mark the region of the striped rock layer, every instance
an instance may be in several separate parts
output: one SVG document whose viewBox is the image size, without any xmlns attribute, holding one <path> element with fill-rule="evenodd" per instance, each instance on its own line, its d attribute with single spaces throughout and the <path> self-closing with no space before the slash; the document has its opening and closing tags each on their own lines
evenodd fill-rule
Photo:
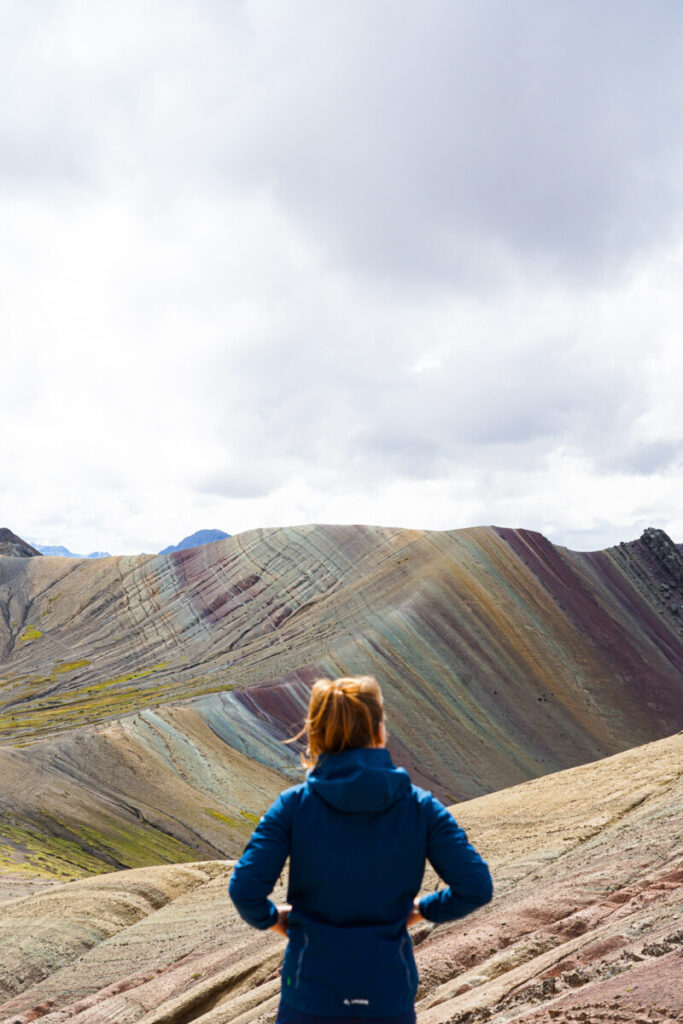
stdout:
<svg viewBox="0 0 683 1024">
<path fill-rule="evenodd" d="M 302 720 L 311 682 L 318 677 L 374 673 L 384 689 L 392 755 L 414 778 L 448 802 L 467 799 L 649 742 L 683 728 L 683 558 L 662 531 L 647 531 L 641 540 L 602 552 L 578 553 L 555 547 L 536 532 L 489 528 L 436 532 L 360 527 L 311 526 L 255 531 L 171 555 L 93 560 L 0 557 L 0 885 L 18 892 L 22 877 L 76 877 L 116 868 L 238 854 L 256 818 L 284 786 L 301 777 L 296 744 L 287 745 Z"/>
</svg>

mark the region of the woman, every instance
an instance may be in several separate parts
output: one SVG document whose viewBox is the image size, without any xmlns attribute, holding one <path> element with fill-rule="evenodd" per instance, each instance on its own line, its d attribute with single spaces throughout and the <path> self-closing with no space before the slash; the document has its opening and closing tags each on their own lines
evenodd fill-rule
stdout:
<svg viewBox="0 0 683 1024">
<path fill-rule="evenodd" d="M 492 899 L 492 885 L 488 868 L 445 807 L 428 792 L 412 785 L 405 769 L 395 768 L 387 751 L 382 695 L 375 678 L 365 677 L 318 681 L 313 686 L 304 730 L 307 734 L 307 781 L 283 792 L 260 821 L 232 875 L 228 890 L 241 916 L 255 928 L 275 930 L 289 939 L 284 959 L 278 1024 L 332 1024 L 332 1019 L 381 1018 L 383 1024 L 411 1024 L 415 1021 L 414 1001 L 418 978 L 407 926 L 423 919 L 438 923 L 461 917 Z M 277 908 L 268 897 L 290 855 L 288 905 Z M 428 859 L 448 887 L 416 900 Z"/>
</svg>

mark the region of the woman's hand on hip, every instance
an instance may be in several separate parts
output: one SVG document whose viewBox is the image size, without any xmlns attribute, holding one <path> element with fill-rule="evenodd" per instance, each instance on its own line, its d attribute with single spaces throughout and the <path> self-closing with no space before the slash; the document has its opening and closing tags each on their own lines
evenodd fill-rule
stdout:
<svg viewBox="0 0 683 1024">
<path fill-rule="evenodd" d="M 416 898 L 414 902 L 413 907 L 409 913 L 406 920 L 406 927 L 409 927 L 423 920 L 424 920 L 419 908 L 419 902 Z"/>
<path fill-rule="evenodd" d="M 278 919 L 275 924 L 269 929 L 274 931 L 286 938 L 288 937 L 287 931 L 288 917 L 291 910 L 291 905 L 287 904 L 278 906 Z"/>
</svg>

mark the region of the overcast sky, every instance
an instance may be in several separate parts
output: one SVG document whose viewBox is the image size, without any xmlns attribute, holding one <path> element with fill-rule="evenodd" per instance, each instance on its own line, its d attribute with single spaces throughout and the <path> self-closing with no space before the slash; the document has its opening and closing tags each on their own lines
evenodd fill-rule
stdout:
<svg viewBox="0 0 683 1024">
<path fill-rule="evenodd" d="M 266 3 L 217 0 L 4 0 L 0 10 L 0 524 L 38 542 L 123 553 L 157 550 L 200 528 L 243 529 L 308 522 L 358 522 L 440 529 L 493 523 L 541 530 L 555 542 L 586 550 L 631 539 L 653 524 L 683 542 L 683 6 L 680 0 L 275 0 Z"/>
</svg>

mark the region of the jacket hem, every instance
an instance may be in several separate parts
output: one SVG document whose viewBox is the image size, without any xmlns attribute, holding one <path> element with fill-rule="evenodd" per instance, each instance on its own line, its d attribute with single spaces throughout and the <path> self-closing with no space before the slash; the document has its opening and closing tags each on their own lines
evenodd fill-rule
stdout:
<svg viewBox="0 0 683 1024">
<path fill-rule="evenodd" d="M 354 1005 L 347 1008 L 338 1006 L 334 1008 L 324 1004 L 312 1007 L 309 1001 L 297 1000 L 294 994 L 283 988 L 281 992 L 281 1002 L 294 1012 L 310 1017 L 342 1018 L 346 1020 L 363 1019 L 385 1021 L 389 1022 L 393 1018 L 414 1012 L 414 997 L 393 1005 L 384 1004 L 379 1006 L 370 1006 Z"/>
</svg>

